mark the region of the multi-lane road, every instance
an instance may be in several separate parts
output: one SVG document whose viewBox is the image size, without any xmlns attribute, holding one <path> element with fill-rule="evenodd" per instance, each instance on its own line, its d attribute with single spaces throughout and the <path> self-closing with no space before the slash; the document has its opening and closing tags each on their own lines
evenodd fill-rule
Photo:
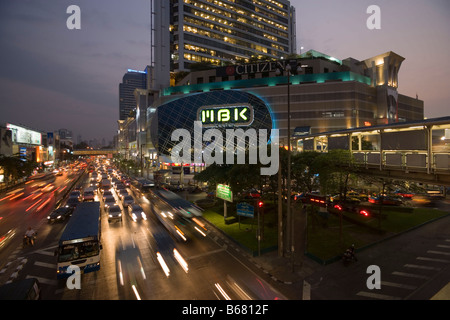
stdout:
<svg viewBox="0 0 450 320">
<path fill-rule="evenodd" d="M 220 300 L 230 299 L 297 300 L 305 297 L 305 284 L 311 300 L 333 300 L 337 299 L 360 300 L 429 299 L 435 296 L 450 282 L 450 247 L 449 216 L 373 247 L 358 254 L 359 261 L 348 268 L 339 263 L 328 266 L 313 265 L 314 270 L 301 281 L 290 285 L 272 281 L 271 277 L 254 266 L 237 247 L 233 247 L 220 233 L 208 224 L 203 228 L 189 220 L 179 220 L 177 225 L 189 241 L 185 242 L 173 237 L 154 214 L 164 212 L 167 218 L 171 209 L 166 202 L 154 197 L 149 199 L 128 189 L 135 201 L 142 206 L 148 219 L 134 222 L 124 209 L 122 222 L 108 222 L 100 192 L 95 195 L 101 206 L 101 238 L 102 246 L 100 271 L 81 275 L 81 289 L 69 289 L 65 280 L 57 280 L 55 250 L 67 222 L 48 224 L 46 218 L 64 192 L 55 195 L 52 191 L 72 188 L 74 184 L 84 187 L 89 183 L 89 174 L 84 172 L 70 177 L 65 173 L 54 180 L 55 189 L 50 191 L 17 197 L 6 195 L 0 199 L 0 285 L 14 277 L 18 280 L 33 277 L 40 281 L 42 289 L 42 299 L 65 300 Z M 379 266 L 381 271 L 381 289 L 371 289 L 367 288 L 367 268 L 371 265 Z M 29 225 L 39 231 L 35 247 L 22 248 L 22 237 Z M 117 194 L 112 191 L 119 205 L 123 209 Z M 450 209 L 447 203 L 443 209 Z"/>
<path fill-rule="evenodd" d="M 102 197 L 97 193 L 96 200 L 101 202 L 101 240 L 102 246 L 100 271 L 81 275 L 81 289 L 68 289 L 65 280 L 56 280 L 56 260 L 54 253 L 66 223 L 48 224 L 46 217 L 54 207 L 56 201 L 53 192 L 43 195 L 48 201 L 46 205 L 38 210 L 40 204 L 33 205 L 37 199 L 5 199 L 0 202 L 0 231 L 2 235 L 12 229 L 16 233 L 0 251 L 2 278 L 2 282 L 7 281 L 18 267 L 17 279 L 33 277 L 38 279 L 42 286 L 42 299 L 70 300 L 77 299 L 90 300 L 94 299 L 109 300 L 123 299 L 170 300 L 261 299 L 287 299 L 284 295 L 257 274 L 247 262 L 240 258 L 239 253 L 229 248 L 221 239 L 215 230 L 203 229 L 201 234 L 194 228 L 196 224 L 188 221 L 181 221 L 183 230 L 189 241 L 179 241 L 169 233 L 152 212 L 151 205 L 156 212 L 170 210 L 165 202 L 155 199 L 148 199 L 139 194 L 134 193 L 129 189 L 136 202 L 142 206 L 149 219 L 135 222 L 126 212 L 117 194 L 113 191 L 114 196 L 123 210 L 122 222 L 108 222 L 107 213 L 104 209 Z M 54 184 L 57 188 L 71 185 L 78 178 L 77 186 L 86 187 L 89 181 L 89 173 L 83 173 L 79 180 L 77 175 L 70 180 L 66 174 L 57 178 Z M 35 246 L 22 249 L 22 236 L 29 225 L 39 232 Z"/>
</svg>

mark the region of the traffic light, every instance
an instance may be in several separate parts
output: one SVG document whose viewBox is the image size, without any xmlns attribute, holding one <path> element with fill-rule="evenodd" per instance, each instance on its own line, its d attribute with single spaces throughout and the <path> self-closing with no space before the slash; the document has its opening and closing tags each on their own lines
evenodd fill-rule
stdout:
<svg viewBox="0 0 450 320">
<path fill-rule="evenodd" d="M 261 201 L 258 202 L 258 207 L 261 208 L 262 208 L 264 203 Z"/>
</svg>

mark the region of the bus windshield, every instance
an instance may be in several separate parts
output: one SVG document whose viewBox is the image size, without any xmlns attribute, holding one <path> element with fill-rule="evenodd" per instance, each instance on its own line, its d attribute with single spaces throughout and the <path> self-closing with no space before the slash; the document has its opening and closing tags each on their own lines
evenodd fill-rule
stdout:
<svg viewBox="0 0 450 320">
<path fill-rule="evenodd" d="M 88 241 L 84 242 L 64 245 L 59 248 L 58 262 L 69 262 L 75 260 L 82 259 L 98 255 L 99 253 L 99 245 L 98 241 Z"/>
</svg>

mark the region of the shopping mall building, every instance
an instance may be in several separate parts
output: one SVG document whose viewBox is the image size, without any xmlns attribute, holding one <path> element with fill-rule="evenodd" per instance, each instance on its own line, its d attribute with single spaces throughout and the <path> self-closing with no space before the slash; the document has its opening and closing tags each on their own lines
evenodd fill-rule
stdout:
<svg viewBox="0 0 450 320">
<path fill-rule="evenodd" d="M 398 92 L 398 72 L 404 58 L 393 52 L 389 52 L 361 61 L 349 58 L 343 61 L 312 50 L 303 54 L 300 58 L 291 60 L 264 61 L 239 65 L 233 65 L 189 73 L 185 78 L 176 85 L 163 89 L 148 108 L 143 108 L 135 121 L 141 124 L 138 134 L 142 141 L 135 144 L 135 154 L 139 155 L 140 148 L 144 157 L 154 166 L 163 168 L 171 165 L 170 156 L 172 148 L 179 142 L 171 140 L 172 132 L 177 129 L 186 129 L 193 134 L 195 121 L 201 121 L 204 130 L 213 127 L 221 130 L 232 128 L 279 129 L 280 144 L 287 146 L 287 137 L 291 136 L 293 149 L 300 148 L 296 138 L 306 134 L 391 123 L 419 120 L 424 119 L 424 103 L 416 97 L 405 96 Z M 288 108 L 290 115 L 290 123 L 291 133 L 288 135 Z"/>
</svg>

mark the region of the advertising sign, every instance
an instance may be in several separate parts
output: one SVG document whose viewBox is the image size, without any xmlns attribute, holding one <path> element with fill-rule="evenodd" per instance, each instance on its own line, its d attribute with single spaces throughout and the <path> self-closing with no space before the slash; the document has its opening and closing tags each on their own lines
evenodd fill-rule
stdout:
<svg viewBox="0 0 450 320">
<path fill-rule="evenodd" d="M 224 200 L 229 202 L 233 202 L 233 197 L 232 192 L 230 187 L 226 185 L 218 184 L 216 190 L 216 197 Z"/>
<path fill-rule="evenodd" d="M 18 126 L 11 124 L 7 124 L 6 127 L 12 131 L 12 141 L 17 144 L 24 144 L 41 145 L 41 133 L 34 131 Z"/>
<path fill-rule="evenodd" d="M 234 126 L 246 126 L 250 125 L 253 121 L 254 117 L 253 111 L 253 107 L 247 103 L 242 105 L 226 105 L 208 106 L 204 106 L 198 109 L 197 117 L 198 121 L 201 121 L 203 126 L 206 127 L 225 126 L 229 125 Z"/>
<path fill-rule="evenodd" d="M 254 218 L 254 207 L 251 205 L 247 203 L 238 203 L 237 206 L 237 215 L 241 216 L 246 217 Z"/>
</svg>

